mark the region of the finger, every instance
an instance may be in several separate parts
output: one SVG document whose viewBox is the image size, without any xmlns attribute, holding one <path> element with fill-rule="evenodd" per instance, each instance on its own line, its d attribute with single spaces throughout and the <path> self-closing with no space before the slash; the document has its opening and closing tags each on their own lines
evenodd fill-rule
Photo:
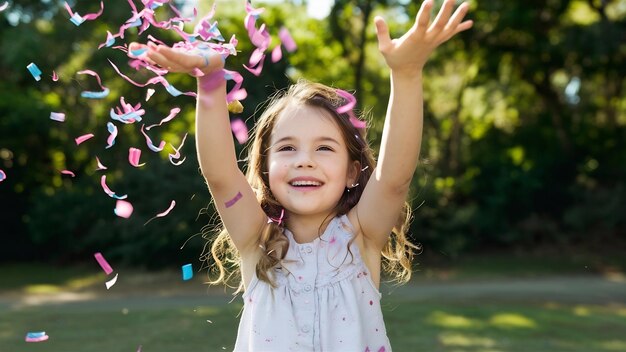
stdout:
<svg viewBox="0 0 626 352">
<path fill-rule="evenodd" d="M 169 69 L 172 65 L 170 61 L 159 52 L 155 50 L 149 50 L 147 56 L 150 60 L 151 60 L 156 64 L 162 67 L 167 68 Z"/>
<path fill-rule="evenodd" d="M 415 25 L 417 25 L 416 31 L 421 34 L 425 33 L 428 27 L 430 20 L 430 11 L 433 5 L 432 0 L 425 0 L 422 4 L 418 12 Z"/>
<path fill-rule="evenodd" d="M 384 52 L 391 47 L 392 41 L 390 36 L 388 27 L 386 23 L 382 17 L 376 16 L 374 19 L 376 29 L 376 33 L 378 41 L 378 45 L 380 52 Z"/>
<path fill-rule="evenodd" d="M 435 30 L 440 32 L 445 28 L 449 21 L 451 15 L 454 8 L 454 0 L 445 0 L 442 6 L 429 31 Z"/>
<path fill-rule="evenodd" d="M 466 15 L 469 9 L 469 5 L 468 4 L 464 2 L 457 9 L 450 19 L 447 25 L 446 24 L 446 29 L 454 29 L 459 25 Z"/>
</svg>

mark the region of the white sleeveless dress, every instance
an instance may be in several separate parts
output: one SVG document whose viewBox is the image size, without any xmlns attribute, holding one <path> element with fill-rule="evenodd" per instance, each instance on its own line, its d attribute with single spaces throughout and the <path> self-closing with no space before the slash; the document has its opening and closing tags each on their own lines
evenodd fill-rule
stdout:
<svg viewBox="0 0 626 352">
<path fill-rule="evenodd" d="M 299 244 L 294 240 L 292 233 L 285 229 L 285 234 L 289 240 L 289 248 L 281 268 L 274 268 L 276 289 L 254 276 L 243 296 L 244 306 L 234 351 L 265 351 L 270 352 L 293 351 L 313 351 L 336 352 L 348 351 L 371 352 L 390 352 L 391 348 L 386 332 L 380 305 L 381 295 L 372 282 L 369 272 L 362 260 L 357 244 L 353 242 L 348 252 L 348 244 L 353 235 L 353 228 L 346 215 L 332 219 L 321 237 L 309 243 Z"/>
</svg>

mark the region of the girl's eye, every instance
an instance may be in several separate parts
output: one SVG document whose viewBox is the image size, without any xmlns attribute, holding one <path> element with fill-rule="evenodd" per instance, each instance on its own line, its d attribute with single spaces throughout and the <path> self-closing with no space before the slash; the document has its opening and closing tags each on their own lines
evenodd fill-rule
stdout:
<svg viewBox="0 0 626 352">
<path fill-rule="evenodd" d="M 277 150 L 277 151 L 281 152 L 282 151 L 294 151 L 295 149 L 294 147 L 289 145 L 285 145 L 285 146 L 278 147 Z"/>
<path fill-rule="evenodd" d="M 322 146 L 318 147 L 318 150 L 323 151 L 333 151 L 333 149 L 331 147 L 327 146 Z"/>
</svg>

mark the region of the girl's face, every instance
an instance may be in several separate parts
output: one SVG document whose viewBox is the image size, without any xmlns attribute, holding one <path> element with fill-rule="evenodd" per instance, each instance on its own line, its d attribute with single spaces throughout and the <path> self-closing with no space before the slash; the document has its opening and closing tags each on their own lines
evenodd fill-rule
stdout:
<svg viewBox="0 0 626 352">
<path fill-rule="evenodd" d="M 292 215 L 315 215 L 324 217 L 330 214 L 338 203 L 344 191 L 357 178 L 358 162 L 350 162 L 346 145 L 340 130 L 329 113 L 321 108 L 309 106 L 299 106 L 289 105 L 277 118 L 271 136 L 268 154 L 268 168 L 270 189 L 276 200 Z"/>
</svg>

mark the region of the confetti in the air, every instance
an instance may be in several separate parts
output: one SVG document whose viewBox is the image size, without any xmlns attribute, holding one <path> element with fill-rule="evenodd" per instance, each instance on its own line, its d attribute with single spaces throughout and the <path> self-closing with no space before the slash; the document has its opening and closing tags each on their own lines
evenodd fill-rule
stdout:
<svg viewBox="0 0 626 352">
<path fill-rule="evenodd" d="M 118 200 L 116 204 L 116 208 L 114 209 L 114 213 L 118 216 L 124 218 L 128 218 L 132 215 L 133 209 L 133 208 L 132 204 L 126 201 L 122 200 Z"/>
<path fill-rule="evenodd" d="M 40 81 L 41 79 L 41 75 L 42 73 L 38 66 L 34 63 L 29 63 L 31 64 L 27 65 L 27 68 L 33 77 L 36 81 Z"/>
<path fill-rule="evenodd" d="M 115 144 L 115 140 L 118 134 L 118 130 L 116 126 L 112 123 L 111 122 L 107 122 L 107 128 L 110 134 L 108 138 L 107 139 L 107 145 L 105 148 L 107 149 L 111 147 Z"/>
<path fill-rule="evenodd" d="M 87 14 L 83 16 L 79 15 L 77 12 L 73 12 L 71 8 L 67 2 L 65 2 L 65 7 L 68 12 L 70 16 L 70 21 L 77 26 L 81 25 L 84 21 L 89 20 L 93 20 L 97 18 L 102 14 L 104 6 L 102 0 L 100 3 L 100 11 L 96 13 L 93 13 Z"/>
<path fill-rule="evenodd" d="M 105 282 L 105 283 L 107 290 L 111 288 L 116 282 L 118 278 L 118 273 L 116 273 L 114 277 L 111 279 Z"/>
<path fill-rule="evenodd" d="M 113 271 L 112 267 L 110 265 L 106 260 L 103 255 L 99 252 L 98 252 L 94 254 L 95 259 L 107 275 L 111 274 Z"/>
<path fill-rule="evenodd" d="M 75 139 L 76 144 L 79 145 L 87 140 L 88 140 L 94 137 L 94 135 L 90 133 L 91 134 L 86 134 L 78 137 L 76 138 Z"/>
<path fill-rule="evenodd" d="M 49 336 L 45 333 L 47 332 L 41 331 L 43 332 L 29 332 L 26 334 L 25 341 L 28 342 L 40 342 L 48 340 Z"/>
<path fill-rule="evenodd" d="M 0 12 L 1 12 L 7 9 L 9 5 L 8 1 L 7 1 L 1 5 L 0 6 Z"/>
<path fill-rule="evenodd" d="M 136 167 L 140 167 L 144 165 L 145 165 L 145 163 L 139 164 L 139 160 L 141 156 L 141 151 L 140 149 L 131 147 L 130 149 L 129 147 L 129 162 L 132 166 Z"/>
<path fill-rule="evenodd" d="M 95 77 L 99 85 L 102 90 L 100 91 L 85 91 L 81 92 L 81 97 L 85 98 L 96 99 L 100 99 L 104 98 L 108 95 L 110 91 L 108 87 L 103 86 L 99 75 L 95 71 L 91 70 L 84 70 L 76 72 L 79 74 L 83 74 L 90 75 Z"/>
<path fill-rule="evenodd" d="M 60 170 L 61 174 L 68 175 L 72 177 L 75 177 L 75 173 L 69 170 Z"/>
<path fill-rule="evenodd" d="M 231 128 L 239 144 L 243 144 L 247 141 L 249 137 L 248 133 L 248 129 L 245 123 L 245 122 L 240 119 L 235 119 L 231 121 Z"/>
<path fill-rule="evenodd" d="M 176 204 L 175 200 L 172 200 L 170 205 L 168 209 L 158 214 L 154 217 L 147 221 L 144 225 L 144 226 L 150 222 L 151 221 L 159 217 L 164 217 L 168 215 L 175 206 Z"/>
<path fill-rule="evenodd" d="M 182 277 L 184 281 L 189 280 L 193 277 L 192 264 L 186 264 L 182 266 Z"/>
<path fill-rule="evenodd" d="M 4 181 L 6 178 L 6 173 L 2 170 L 0 170 L 0 182 Z"/>
<path fill-rule="evenodd" d="M 50 119 L 56 121 L 60 122 L 64 122 L 66 117 L 65 113 L 55 112 L 51 112 L 50 117 Z"/>
<path fill-rule="evenodd" d="M 127 195 L 119 196 L 114 193 L 116 192 L 111 191 L 109 187 L 107 186 L 106 181 L 106 175 L 102 175 L 101 180 L 101 185 L 106 194 L 113 198 L 120 200 L 128 198 L 127 197 Z"/>
</svg>

